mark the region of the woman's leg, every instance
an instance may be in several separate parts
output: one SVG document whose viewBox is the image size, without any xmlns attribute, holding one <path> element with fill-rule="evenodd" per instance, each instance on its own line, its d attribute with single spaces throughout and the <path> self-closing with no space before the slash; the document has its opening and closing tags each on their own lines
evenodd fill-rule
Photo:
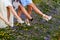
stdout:
<svg viewBox="0 0 60 40">
<path fill-rule="evenodd" d="M 20 4 L 19 7 L 20 10 L 25 14 L 27 18 L 31 20 L 32 18 L 28 13 L 24 7 Z M 19 15 L 20 15 L 20 14 L 19 13 Z"/>
<path fill-rule="evenodd" d="M 27 20 L 26 18 L 25 23 L 29 26 L 30 26 L 29 19 L 31 20 L 32 18 L 30 15 L 31 13 L 29 8 L 28 13 L 23 6 L 19 5 L 18 8 L 18 16 L 21 16 L 22 11 L 26 16 Z"/>
<path fill-rule="evenodd" d="M 46 20 L 47 20 L 47 21 L 51 19 L 51 16 L 46 15 L 41 12 L 35 5 L 33 2 L 28 5 L 32 7 L 27 9 L 30 9 L 30 10 L 27 11 L 31 14 L 31 13 L 31 8 L 34 8 L 32 9 L 41 16 Z"/>
<path fill-rule="evenodd" d="M 28 10 L 27 10 L 29 14 L 30 16 L 32 12 L 32 7 L 28 5 L 27 6 Z M 28 18 L 26 16 L 25 22 L 29 27 L 31 25 Z"/>
<path fill-rule="evenodd" d="M 18 5 L 18 16 L 20 17 L 22 12 L 20 7 Z"/>
<path fill-rule="evenodd" d="M 7 6 L 7 16 L 9 22 L 10 16 L 10 10 Z"/>
<path fill-rule="evenodd" d="M 28 10 L 27 10 L 29 14 L 30 16 L 31 14 L 33 9 L 32 8 L 30 5 L 27 5 Z"/>
<path fill-rule="evenodd" d="M 0 17 L 7 25 L 12 26 L 8 21 L 9 20 L 4 19 L 4 18 L 1 14 L 0 12 Z"/>
<path fill-rule="evenodd" d="M 8 6 L 8 7 L 13 14 L 20 22 L 20 23 L 24 23 L 20 17 L 19 17 L 15 11 L 12 6 Z"/>
<path fill-rule="evenodd" d="M 39 14 L 41 16 L 43 16 L 43 13 L 36 7 L 34 3 L 32 3 L 28 5 L 31 6 L 35 12 Z M 30 9 L 29 7 L 28 9 Z"/>
</svg>

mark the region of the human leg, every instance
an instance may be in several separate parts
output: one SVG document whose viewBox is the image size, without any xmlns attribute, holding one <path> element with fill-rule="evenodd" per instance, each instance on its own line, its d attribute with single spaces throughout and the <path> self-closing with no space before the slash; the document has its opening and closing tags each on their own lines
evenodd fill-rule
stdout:
<svg viewBox="0 0 60 40">
<path fill-rule="evenodd" d="M 52 17 L 42 13 L 36 6 L 33 2 L 30 4 L 29 4 L 33 9 L 33 10 L 41 16 L 44 18 L 42 19 L 45 19 L 47 21 L 51 19 Z"/>
<path fill-rule="evenodd" d="M 28 13 L 24 7 L 20 4 L 19 6 L 21 11 L 22 11 L 22 14 L 23 12 L 30 21 L 32 18 Z"/>
<path fill-rule="evenodd" d="M 15 11 L 12 6 L 8 6 L 10 10 L 13 14 L 20 22 L 20 23 L 24 23 L 20 17 L 19 17 Z"/>
<path fill-rule="evenodd" d="M 4 19 L 4 18 L 1 14 L 0 12 L 0 19 L 1 19 L 8 25 L 12 27 L 12 26 L 9 22 L 8 20 Z"/>
</svg>

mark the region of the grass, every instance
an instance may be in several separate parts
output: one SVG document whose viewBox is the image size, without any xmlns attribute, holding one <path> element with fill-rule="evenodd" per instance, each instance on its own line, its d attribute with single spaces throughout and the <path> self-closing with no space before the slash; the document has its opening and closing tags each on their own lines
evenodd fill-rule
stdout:
<svg viewBox="0 0 60 40">
<path fill-rule="evenodd" d="M 48 5 L 44 2 L 40 1 L 42 2 L 37 6 L 39 9 L 42 9 L 40 10 L 49 15 L 52 15 L 53 19 L 52 17 L 52 20 L 48 21 L 48 22 L 44 20 L 38 15 L 33 12 L 32 17 L 35 19 L 31 22 L 31 26 L 27 26 L 26 24 L 21 24 L 15 23 L 15 26 L 13 28 L 9 27 L 8 27 L 1 29 L 0 30 L 0 40 L 59 40 L 60 36 L 60 12 L 56 10 L 60 10 L 60 9 L 57 8 L 60 8 L 60 7 L 56 7 L 56 5 L 58 6 L 55 2 L 54 0 L 53 0 L 55 4 L 55 5 L 50 3 L 54 3 L 52 1 L 50 2 L 49 0 L 50 4 Z M 58 1 L 57 0 L 57 2 L 58 2 Z M 53 7 L 53 5 L 54 5 L 54 6 Z"/>
<path fill-rule="evenodd" d="M 58 23 L 59 21 L 59 16 L 56 15 L 58 17 L 51 19 L 53 20 L 51 20 L 48 22 L 47 22 L 44 20 L 40 18 L 42 17 L 36 16 L 37 19 L 35 21 L 35 17 L 32 23 L 31 21 L 32 26 L 27 26 L 26 24 L 20 25 L 22 24 L 15 23 L 15 27 L 11 28 L 12 27 L 8 27 L 6 28 L 0 29 L 0 40 L 48 40 L 46 39 L 54 40 L 58 40 L 58 36 L 60 33 L 59 29 L 60 31 L 60 24 Z M 54 14 L 54 18 L 56 16 Z M 55 19 L 55 20 L 54 21 L 54 19 Z"/>
</svg>

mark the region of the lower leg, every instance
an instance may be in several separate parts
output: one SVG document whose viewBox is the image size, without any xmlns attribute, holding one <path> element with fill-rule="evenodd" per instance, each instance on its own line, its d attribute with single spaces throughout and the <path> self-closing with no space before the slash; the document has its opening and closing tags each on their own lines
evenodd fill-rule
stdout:
<svg viewBox="0 0 60 40">
<path fill-rule="evenodd" d="M 30 5 L 36 13 L 37 13 L 41 16 L 45 15 L 36 7 L 34 3 L 31 3 Z"/>
<path fill-rule="evenodd" d="M 22 22 L 22 20 L 17 14 L 13 8 L 14 7 L 8 6 L 10 10 L 17 19 L 21 22 Z"/>
<path fill-rule="evenodd" d="M 7 16 L 9 22 L 10 16 L 10 10 L 7 6 Z"/>
<path fill-rule="evenodd" d="M 9 20 L 4 19 L 4 18 L 1 14 L 0 12 L 0 17 L 7 25 L 12 26 L 8 21 Z"/>
<path fill-rule="evenodd" d="M 32 7 L 28 5 L 27 8 L 28 6 L 28 10 L 27 10 L 30 16 L 32 12 Z"/>
<path fill-rule="evenodd" d="M 32 12 L 32 7 L 30 5 L 26 6 L 28 7 L 28 10 L 27 10 L 30 16 Z M 28 18 L 27 17 L 27 19 L 28 19 Z"/>
<path fill-rule="evenodd" d="M 20 5 L 21 11 L 26 15 L 28 19 L 32 19 L 32 18 L 28 13 L 23 6 Z"/>
<path fill-rule="evenodd" d="M 30 5 L 36 13 L 38 13 L 41 17 L 42 15 L 43 19 L 45 19 L 47 21 L 51 19 L 52 17 L 42 13 L 35 5 L 36 4 L 32 3 Z"/>
<path fill-rule="evenodd" d="M 28 6 L 28 10 L 27 10 L 29 14 L 30 15 L 31 15 L 32 9 L 32 7 L 28 5 L 27 8 Z M 31 26 L 29 19 L 26 17 L 25 23 L 29 26 Z"/>
<path fill-rule="evenodd" d="M 22 12 L 21 11 L 20 7 L 18 5 L 18 16 L 20 17 Z"/>
</svg>

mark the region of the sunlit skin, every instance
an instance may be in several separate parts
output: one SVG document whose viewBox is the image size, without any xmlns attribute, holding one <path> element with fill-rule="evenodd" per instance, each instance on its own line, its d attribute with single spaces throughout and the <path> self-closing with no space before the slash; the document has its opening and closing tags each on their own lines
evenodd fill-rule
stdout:
<svg viewBox="0 0 60 40">
<path fill-rule="evenodd" d="M 37 14 L 39 14 L 40 16 L 44 16 L 45 15 L 45 18 L 48 18 L 48 15 L 46 15 L 41 12 L 36 6 L 33 2 L 31 3 L 28 5 L 27 4 L 28 10 L 27 11 L 30 16 L 32 12 L 33 9 Z M 18 16 L 21 16 L 21 12 L 22 12 L 20 8 L 18 6 Z M 28 19 L 28 18 L 27 17 L 27 19 Z"/>
<path fill-rule="evenodd" d="M 1 14 L 3 13 L 0 13 L 0 19 L 2 19 L 7 25 L 11 26 L 11 25 L 8 20 L 6 20 Z"/>
<path fill-rule="evenodd" d="M 7 9 L 8 19 L 9 21 L 10 13 L 11 10 L 12 14 L 17 18 L 15 19 L 22 20 L 17 14 L 12 6 L 8 6 Z"/>
</svg>

